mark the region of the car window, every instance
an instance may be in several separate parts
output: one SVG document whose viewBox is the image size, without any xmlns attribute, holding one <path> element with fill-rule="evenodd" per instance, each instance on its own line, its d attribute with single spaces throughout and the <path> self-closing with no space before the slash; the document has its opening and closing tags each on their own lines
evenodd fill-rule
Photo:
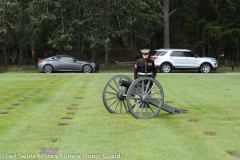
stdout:
<svg viewBox="0 0 240 160">
<path fill-rule="evenodd" d="M 184 53 L 180 51 L 173 51 L 170 55 L 170 56 L 179 57 L 184 57 Z"/>
<path fill-rule="evenodd" d="M 61 58 L 60 56 L 60 60 L 66 62 L 73 62 L 74 59 L 71 57 L 66 56 L 62 56 Z"/>
<path fill-rule="evenodd" d="M 194 57 L 194 55 L 190 52 L 184 52 L 184 56 L 187 57 Z"/>
<path fill-rule="evenodd" d="M 55 56 L 51 57 L 49 57 L 49 59 L 56 60 L 57 60 L 57 57 Z"/>
<path fill-rule="evenodd" d="M 158 53 L 157 51 L 155 55 L 158 56 L 163 56 L 168 52 L 166 51 L 158 51 Z"/>
<path fill-rule="evenodd" d="M 194 52 L 191 52 L 191 55 L 192 53 L 194 57 L 201 57 Z"/>
</svg>

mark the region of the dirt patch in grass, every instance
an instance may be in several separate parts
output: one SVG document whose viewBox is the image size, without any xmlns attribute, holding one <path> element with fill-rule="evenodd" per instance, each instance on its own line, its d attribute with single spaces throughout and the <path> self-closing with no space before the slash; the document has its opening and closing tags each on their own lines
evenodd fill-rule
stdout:
<svg viewBox="0 0 240 160">
<path fill-rule="evenodd" d="M 13 107 L 9 107 L 5 109 L 9 110 L 13 110 L 15 108 Z"/>
<path fill-rule="evenodd" d="M 240 157 L 240 151 L 234 150 L 236 151 L 227 151 L 228 155 L 229 154 L 234 158 L 239 159 Z"/>
<path fill-rule="evenodd" d="M 57 126 L 64 126 L 62 127 L 67 126 L 70 124 L 68 123 L 62 122 L 57 124 L 59 125 Z"/>
<path fill-rule="evenodd" d="M 11 105 L 17 106 L 20 105 L 19 103 L 15 103 Z"/>
<path fill-rule="evenodd" d="M 26 100 L 22 99 L 23 100 L 19 100 L 19 102 L 26 102 Z"/>
<path fill-rule="evenodd" d="M 71 110 L 78 110 L 78 108 L 76 107 L 69 107 L 66 109 Z"/>
<path fill-rule="evenodd" d="M 193 119 L 189 119 L 188 122 L 194 123 L 199 122 L 197 120 Z"/>
<path fill-rule="evenodd" d="M 0 98 L 8 98 L 9 96 L 8 95 L 0 94 Z"/>
<path fill-rule="evenodd" d="M 75 97 L 75 99 L 84 99 L 81 97 Z"/>
<path fill-rule="evenodd" d="M 62 119 L 68 120 L 72 120 L 72 117 L 62 117 Z"/>
<path fill-rule="evenodd" d="M 55 143 L 58 141 L 58 138 L 52 138 L 50 141 L 50 142 Z"/>
<path fill-rule="evenodd" d="M 74 112 L 68 112 L 65 114 L 70 115 L 74 115 L 76 113 Z"/>
<path fill-rule="evenodd" d="M 216 136 L 217 135 L 216 132 L 210 131 L 207 131 L 203 132 L 205 135 L 210 136 Z"/>
<path fill-rule="evenodd" d="M 87 93 L 85 91 L 81 91 L 78 93 Z"/>
<path fill-rule="evenodd" d="M 7 111 L 0 111 L 0 114 L 4 115 L 10 113 Z"/>
</svg>

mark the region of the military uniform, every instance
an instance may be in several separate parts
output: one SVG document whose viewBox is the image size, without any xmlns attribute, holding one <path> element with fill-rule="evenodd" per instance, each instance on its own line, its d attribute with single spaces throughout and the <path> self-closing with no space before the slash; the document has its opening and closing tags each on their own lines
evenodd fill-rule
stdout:
<svg viewBox="0 0 240 160">
<path fill-rule="evenodd" d="M 135 80 L 140 77 L 145 76 L 146 76 L 150 77 L 155 78 L 157 74 L 157 69 L 153 60 L 149 58 L 142 58 L 137 60 L 135 65 L 134 68 L 134 78 Z M 141 50 L 142 54 L 148 54 L 149 52 L 149 50 Z"/>
</svg>

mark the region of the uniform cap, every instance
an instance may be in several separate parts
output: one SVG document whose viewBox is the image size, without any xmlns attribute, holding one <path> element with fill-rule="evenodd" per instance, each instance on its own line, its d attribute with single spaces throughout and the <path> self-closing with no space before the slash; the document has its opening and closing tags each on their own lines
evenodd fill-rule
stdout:
<svg viewBox="0 0 240 160">
<path fill-rule="evenodd" d="M 151 49 L 142 49 L 144 50 L 140 50 L 142 54 L 148 54 L 150 50 Z"/>
</svg>

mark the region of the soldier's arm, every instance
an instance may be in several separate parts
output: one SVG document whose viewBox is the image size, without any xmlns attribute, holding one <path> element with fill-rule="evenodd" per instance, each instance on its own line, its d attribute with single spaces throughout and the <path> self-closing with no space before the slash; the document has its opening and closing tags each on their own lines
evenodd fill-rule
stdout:
<svg viewBox="0 0 240 160">
<path fill-rule="evenodd" d="M 157 74 L 157 69 L 155 63 L 153 61 L 153 78 L 155 78 Z"/>
<path fill-rule="evenodd" d="M 138 79 L 137 78 L 138 70 L 138 63 L 136 62 L 134 66 L 134 80 Z"/>
</svg>

